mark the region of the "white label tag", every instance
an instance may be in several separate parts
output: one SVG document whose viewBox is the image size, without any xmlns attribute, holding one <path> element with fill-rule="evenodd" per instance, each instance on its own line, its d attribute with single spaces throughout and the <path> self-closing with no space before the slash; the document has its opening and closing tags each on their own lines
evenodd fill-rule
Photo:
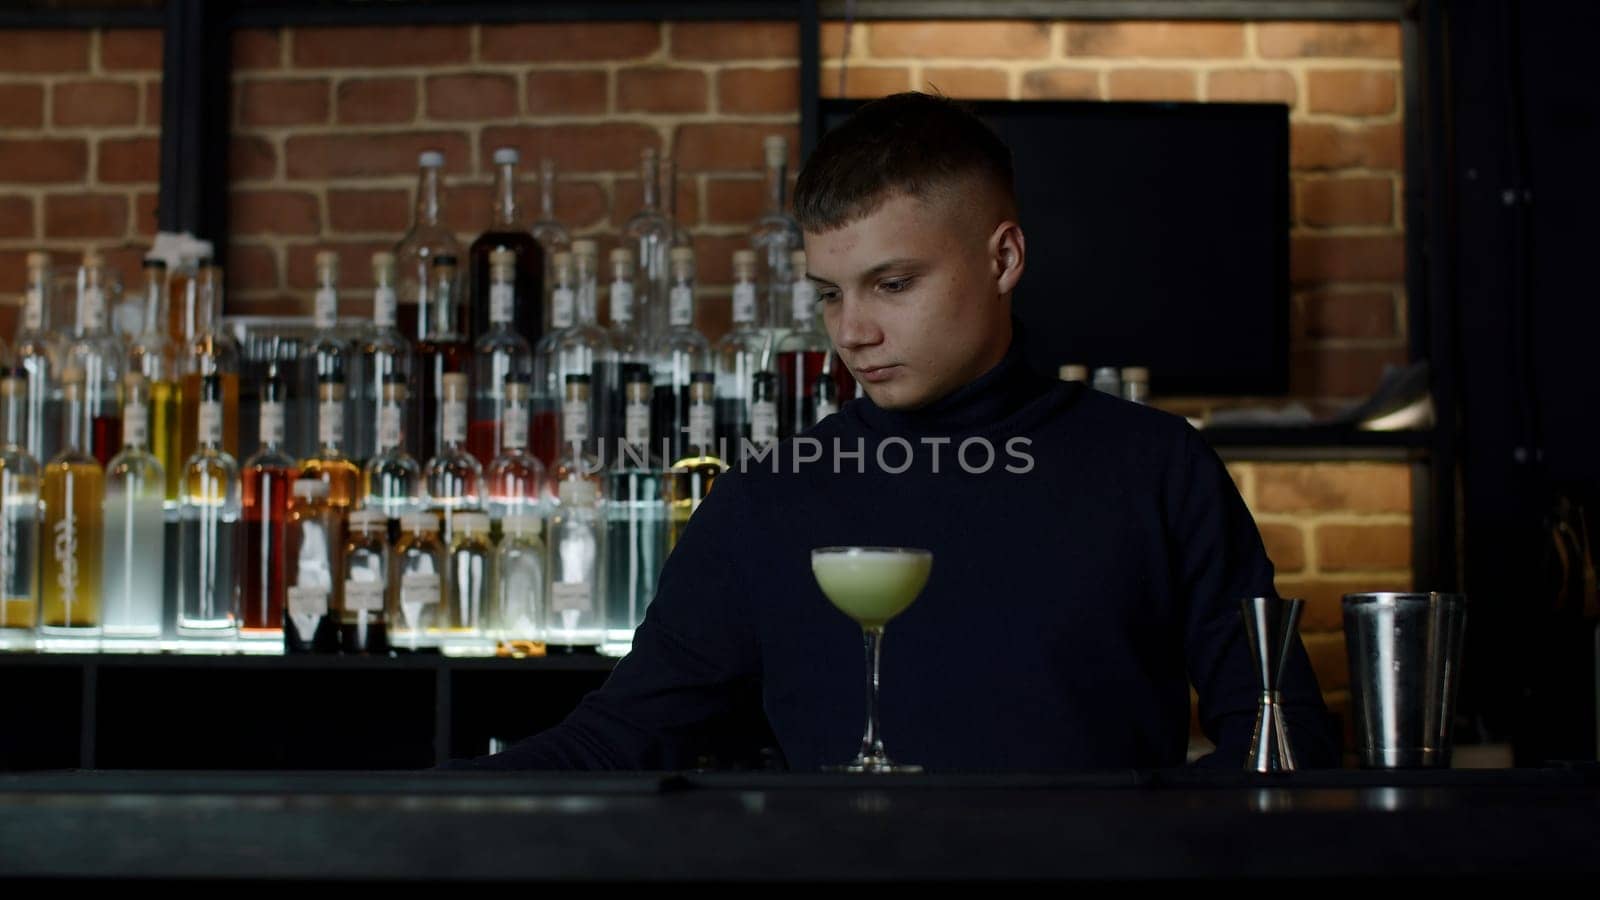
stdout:
<svg viewBox="0 0 1600 900">
<path fill-rule="evenodd" d="M 801 278 L 795 281 L 792 290 L 792 318 L 797 323 L 808 323 L 812 319 L 817 296 L 815 285 L 805 278 Z"/>
<path fill-rule="evenodd" d="M 280 444 L 284 441 L 285 423 L 285 414 L 284 407 L 281 403 L 273 402 L 265 402 L 261 407 L 259 419 L 260 440 L 262 444 Z"/>
<path fill-rule="evenodd" d="M 675 326 L 689 326 L 693 324 L 693 290 L 686 286 L 676 286 L 671 289 L 670 296 L 670 325 Z"/>
<path fill-rule="evenodd" d="M 741 282 L 734 285 L 732 300 L 732 311 L 733 321 L 737 323 L 748 323 L 754 321 L 756 309 L 756 287 L 753 283 Z"/>
<path fill-rule="evenodd" d="M 509 406 L 504 411 L 502 427 L 502 447 L 507 450 L 520 450 L 527 446 L 530 427 L 530 415 L 526 406 L 518 404 Z"/>
<path fill-rule="evenodd" d="M 34 330 L 40 330 L 43 326 L 43 289 L 34 288 L 28 290 L 26 294 L 23 315 L 23 324 L 25 329 Z"/>
<path fill-rule="evenodd" d="M 563 441 L 567 443 L 586 441 L 589 436 L 589 411 L 586 403 L 569 403 L 563 405 Z"/>
<path fill-rule="evenodd" d="M 688 442 L 700 448 L 703 453 L 708 452 L 710 448 L 714 426 L 714 411 L 712 405 L 701 403 L 697 403 L 690 406 L 688 416 Z"/>
<path fill-rule="evenodd" d="M 197 419 L 197 437 L 200 442 L 216 445 L 220 445 L 222 438 L 222 410 L 220 402 L 208 401 L 200 404 Z"/>
<path fill-rule="evenodd" d="M 148 442 L 148 408 L 145 404 L 134 402 L 125 404 L 123 414 L 123 441 L 125 446 L 146 446 Z"/>
<path fill-rule="evenodd" d="M 314 322 L 316 327 L 320 329 L 328 329 L 334 327 L 337 322 L 337 292 L 331 288 L 323 288 L 316 291 L 314 302 Z"/>
<path fill-rule="evenodd" d="M 426 607 L 439 603 L 441 594 L 441 581 L 438 573 L 408 573 L 402 576 L 400 592 L 400 607 L 405 620 L 404 624 L 411 628 L 421 627 L 421 615 Z"/>
<path fill-rule="evenodd" d="M 509 323 L 513 321 L 514 311 L 514 293 L 512 284 L 502 283 L 495 283 L 490 286 L 489 297 L 489 314 L 491 323 Z"/>
<path fill-rule="evenodd" d="M 386 286 L 375 287 L 373 298 L 373 317 L 375 325 L 385 328 L 392 327 L 396 324 L 397 304 L 396 293 L 392 287 Z"/>
<path fill-rule="evenodd" d="M 375 612 L 382 611 L 384 604 L 384 593 L 382 584 L 374 582 L 347 580 L 344 587 L 345 609 L 352 611 L 368 611 Z"/>
<path fill-rule="evenodd" d="M 634 297 L 634 286 L 630 281 L 618 280 L 611 283 L 610 304 L 610 319 L 615 324 L 624 324 L 632 321 Z"/>
<path fill-rule="evenodd" d="M 400 447 L 401 437 L 401 411 L 399 406 L 394 404 L 385 404 L 379 408 L 378 427 L 378 443 L 380 452 L 394 449 Z"/>
<path fill-rule="evenodd" d="M 575 302 L 574 292 L 569 288 L 557 287 L 552 292 L 552 328 L 563 329 L 571 327 L 573 323 Z"/>
<path fill-rule="evenodd" d="M 343 401 L 322 401 L 319 405 L 318 427 L 319 431 L 319 439 L 322 445 L 332 447 L 339 446 L 343 441 L 344 419 L 344 410 Z"/>
<path fill-rule="evenodd" d="M 751 441 L 758 445 L 772 444 L 777 438 L 777 408 L 775 403 L 771 401 L 756 401 L 751 408 Z"/>
<path fill-rule="evenodd" d="M 106 311 L 103 290 L 97 287 L 83 289 L 80 295 L 79 317 L 82 327 L 88 330 L 98 330 L 104 328 Z"/>
<path fill-rule="evenodd" d="M 552 610 L 558 613 L 572 611 L 586 613 L 592 611 L 592 592 L 589 582 L 557 582 L 552 585 Z"/>
<path fill-rule="evenodd" d="M 627 403 L 625 410 L 625 439 L 627 443 L 638 446 L 647 446 L 650 438 L 650 404 L 643 402 Z"/>
<path fill-rule="evenodd" d="M 318 621 L 327 614 L 327 590 L 319 586 L 304 587 L 294 586 L 287 590 L 290 617 L 302 641 L 309 641 L 313 638 Z"/>
<path fill-rule="evenodd" d="M 815 421 L 819 422 L 828 416 L 835 413 L 839 410 L 835 404 L 827 402 L 817 402 L 815 412 Z"/>
<path fill-rule="evenodd" d="M 445 442 L 458 443 L 466 442 L 466 423 L 467 417 L 465 401 L 444 401 L 442 415 L 442 435 Z"/>
</svg>

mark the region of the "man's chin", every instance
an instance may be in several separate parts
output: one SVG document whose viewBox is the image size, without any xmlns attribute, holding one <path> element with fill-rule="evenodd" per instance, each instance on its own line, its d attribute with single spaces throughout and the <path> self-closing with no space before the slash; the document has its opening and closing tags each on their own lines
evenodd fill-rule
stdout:
<svg viewBox="0 0 1600 900">
<path fill-rule="evenodd" d="M 913 411 L 928 404 L 928 400 L 922 391 L 908 389 L 908 385 L 900 384 L 872 385 L 858 382 L 863 393 L 879 408 L 885 410 L 903 412 Z"/>
</svg>

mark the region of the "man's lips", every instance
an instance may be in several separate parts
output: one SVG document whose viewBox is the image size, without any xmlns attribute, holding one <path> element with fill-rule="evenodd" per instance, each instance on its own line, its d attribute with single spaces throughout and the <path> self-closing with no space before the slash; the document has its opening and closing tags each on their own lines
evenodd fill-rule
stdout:
<svg viewBox="0 0 1600 900">
<path fill-rule="evenodd" d="M 864 367 L 856 369 L 856 374 L 859 379 L 871 383 L 880 383 L 894 377 L 900 371 L 900 367 L 897 363 L 888 365 Z"/>
</svg>

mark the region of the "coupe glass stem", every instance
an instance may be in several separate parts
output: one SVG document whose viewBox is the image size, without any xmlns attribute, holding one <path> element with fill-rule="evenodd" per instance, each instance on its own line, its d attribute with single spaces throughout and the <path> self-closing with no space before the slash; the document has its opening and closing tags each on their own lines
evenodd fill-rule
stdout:
<svg viewBox="0 0 1600 900">
<path fill-rule="evenodd" d="M 883 634 L 883 626 L 863 626 L 867 675 L 867 719 L 860 753 L 855 764 L 867 768 L 886 766 L 891 764 L 884 750 L 879 724 L 880 663 Z"/>
</svg>

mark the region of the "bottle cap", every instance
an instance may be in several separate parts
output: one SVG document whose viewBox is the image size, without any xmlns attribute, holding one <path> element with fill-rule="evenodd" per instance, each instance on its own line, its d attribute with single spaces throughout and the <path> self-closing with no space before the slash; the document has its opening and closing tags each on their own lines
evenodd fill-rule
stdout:
<svg viewBox="0 0 1600 900">
<path fill-rule="evenodd" d="M 502 528 L 504 533 L 508 535 L 537 535 L 542 528 L 542 520 L 540 516 L 529 514 L 508 515 L 502 519 Z"/>
<path fill-rule="evenodd" d="M 562 481 L 558 489 L 558 496 L 563 506 L 572 506 L 589 507 L 594 505 L 597 497 L 597 492 L 594 484 L 584 479 L 573 478 Z"/>
<path fill-rule="evenodd" d="M 49 254 L 41 251 L 34 251 L 28 253 L 26 257 L 26 267 L 29 269 L 48 268 L 51 260 Z"/>
<path fill-rule="evenodd" d="M 766 163 L 769 168 L 781 165 L 786 162 L 788 153 L 788 142 L 784 136 L 774 134 L 765 138 L 763 142 Z"/>
<path fill-rule="evenodd" d="M 1076 364 L 1066 364 L 1060 366 L 1058 370 L 1059 379 L 1063 381 L 1077 381 L 1084 382 L 1088 381 L 1089 370 L 1086 365 Z"/>
<path fill-rule="evenodd" d="M 455 514 L 453 521 L 456 532 L 462 534 L 481 533 L 485 534 L 489 532 L 490 520 L 487 514 L 475 512 L 464 512 Z"/>
<path fill-rule="evenodd" d="M 1139 367 L 1126 367 L 1121 369 L 1121 379 L 1126 382 L 1149 383 L 1149 369 L 1145 367 Z"/>
<path fill-rule="evenodd" d="M 444 162 L 444 155 L 438 151 L 424 151 L 419 156 L 419 166 L 425 168 L 439 168 L 443 166 Z"/>
<path fill-rule="evenodd" d="M 439 521 L 433 513 L 411 513 L 402 516 L 401 521 L 402 530 L 408 532 L 419 532 L 426 533 L 437 532 L 439 528 Z"/>
<path fill-rule="evenodd" d="M 619 247 L 611 250 L 609 256 L 610 262 L 614 265 L 624 265 L 630 267 L 634 265 L 635 260 L 633 250 L 623 247 Z"/>
<path fill-rule="evenodd" d="M 674 247 L 669 252 L 669 259 L 671 263 L 692 263 L 695 257 L 693 248 L 687 247 Z"/>
<path fill-rule="evenodd" d="M 594 240 L 588 239 L 574 240 L 571 244 L 571 252 L 574 257 L 585 256 L 592 258 L 597 258 L 598 252 L 598 245 Z"/>
<path fill-rule="evenodd" d="M 743 266 L 755 267 L 757 259 L 755 251 L 750 249 L 741 249 L 734 252 L 732 258 L 732 262 L 735 268 Z"/>
<path fill-rule="evenodd" d="M 504 165 L 509 164 L 514 165 L 520 163 L 520 154 L 515 148 L 509 147 L 499 147 L 493 153 L 493 162 L 497 165 Z"/>
<path fill-rule="evenodd" d="M 295 480 L 292 490 L 293 496 L 297 498 L 308 498 L 313 499 L 326 497 L 329 493 L 329 487 L 327 483 L 316 479 L 303 478 Z"/>
<path fill-rule="evenodd" d="M 807 262 L 806 252 L 803 250 L 792 250 L 790 256 L 791 266 L 797 278 L 803 276 L 806 268 Z"/>
<path fill-rule="evenodd" d="M 516 262 L 516 255 L 513 251 L 503 248 L 498 248 L 490 252 L 489 259 L 491 266 L 513 266 Z"/>
<path fill-rule="evenodd" d="M 383 529 L 386 525 L 386 519 L 380 511 L 369 509 L 360 509 L 349 512 L 347 519 L 348 526 L 353 530 L 374 531 Z"/>
<path fill-rule="evenodd" d="M 315 265 L 319 272 L 324 269 L 338 269 L 339 259 L 337 252 L 325 250 L 316 253 L 315 258 Z"/>
</svg>

